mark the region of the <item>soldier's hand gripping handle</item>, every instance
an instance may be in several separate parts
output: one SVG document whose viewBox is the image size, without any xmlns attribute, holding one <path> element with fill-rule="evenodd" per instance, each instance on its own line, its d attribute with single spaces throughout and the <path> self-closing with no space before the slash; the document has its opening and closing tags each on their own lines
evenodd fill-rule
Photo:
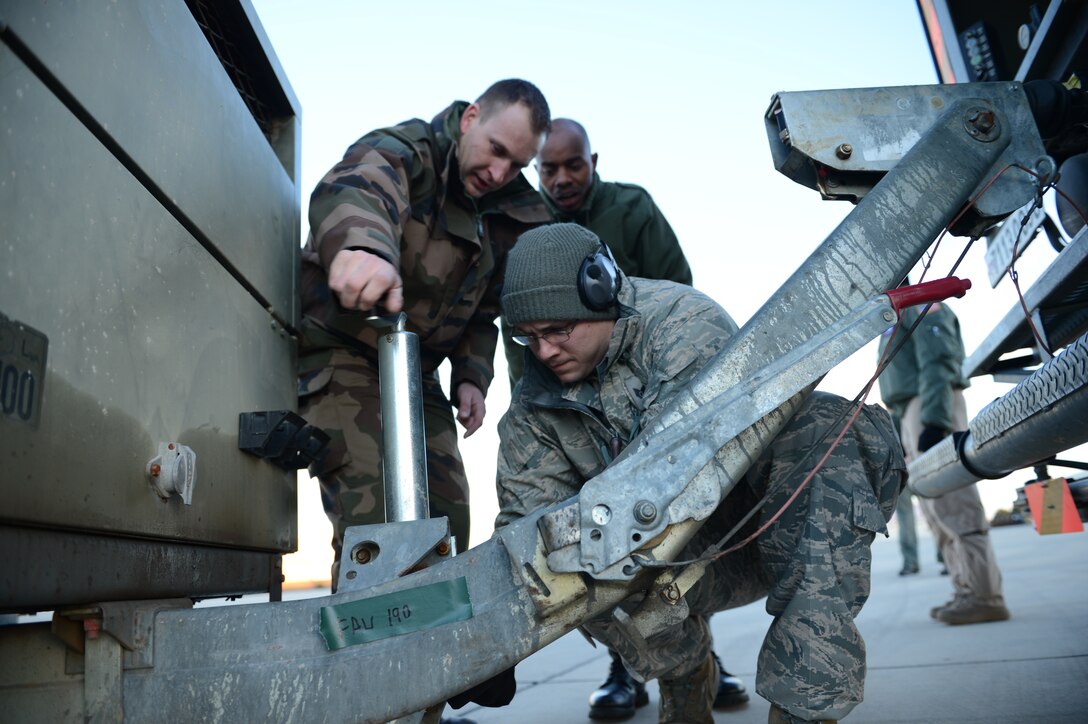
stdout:
<svg viewBox="0 0 1088 724">
<path fill-rule="evenodd" d="M 338 297 L 342 306 L 347 309 L 372 310 L 380 304 L 393 314 L 400 312 L 403 306 L 403 283 L 398 270 L 393 264 L 381 257 L 366 250 L 346 249 L 337 253 L 329 268 L 329 287 Z"/>
</svg>

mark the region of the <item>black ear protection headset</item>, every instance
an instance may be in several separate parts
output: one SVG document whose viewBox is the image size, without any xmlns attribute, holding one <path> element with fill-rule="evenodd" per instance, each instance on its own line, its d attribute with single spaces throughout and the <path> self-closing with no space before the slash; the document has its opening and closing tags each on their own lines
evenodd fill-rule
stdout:
<svg viewBox="0 0 1088 724">
<path fill-rule="evenodd" d="M 581 300 L 586 307 L 594 311 L 605 311 L 615 306 L 622 281 L 618 272 L 615 260 L 606 244 L 602 241 L 597 248 L 584 259 L 579 271 L 577 284 Z"/>
</svg>

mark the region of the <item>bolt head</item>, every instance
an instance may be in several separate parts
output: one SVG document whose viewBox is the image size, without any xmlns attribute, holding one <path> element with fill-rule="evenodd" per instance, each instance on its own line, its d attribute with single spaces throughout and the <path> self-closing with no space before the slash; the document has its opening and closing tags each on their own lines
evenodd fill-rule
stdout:
<svg viewBox="0 0 1088 724">
<path fill-rule="evenodd" d="M 645 524 L 653 522 L 657 516 L 657 511 L 656 507 L 651 501 L 645 500 L 641 500 L 636 503 L 634 513 L 637 521 Z"/>
</svg>

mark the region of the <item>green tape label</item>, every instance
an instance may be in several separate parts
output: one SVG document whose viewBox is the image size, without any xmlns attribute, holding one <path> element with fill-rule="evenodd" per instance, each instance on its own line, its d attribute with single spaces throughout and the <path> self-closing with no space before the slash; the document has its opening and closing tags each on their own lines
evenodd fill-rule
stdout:
<svg viewBox="0 0 1088 724">
<path fill-rule="evenodd" d="M 330 651 L 472 618 L 473 614 L 466 578 L 455 579 L 338 605 L 323 607 L 320 612 L 319 630 Z"/>
</svg>

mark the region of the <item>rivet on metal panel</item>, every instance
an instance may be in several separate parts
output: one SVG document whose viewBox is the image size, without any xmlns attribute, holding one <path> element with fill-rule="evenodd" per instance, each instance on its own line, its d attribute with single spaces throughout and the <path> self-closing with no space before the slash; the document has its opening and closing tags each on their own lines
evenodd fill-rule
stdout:
<svg viewBox="0 0 1088 724">
<path fill-rule="evenodd" d="M 662 590 L 661 594 L 665 601 L 671 604 L 677 603 L 681 598 L 681 593 L 674 582 Z"/>
<path fill-rule="evenodd" d="M 845 160 L 851 157 L 853 149 L 851 144 L 846 143 L 842 143 L 837 147 L 835 152 L 838 158 Z"/>
<path fill-rule="evenodd" d="M 152 464 L 149 470 L 150 474 L 154 477 L 158 477 L 161 472 L 161 466 L 158 464 Z"/>
<path fill-rule="evenodd" d="M 435 551 L 439 556 L 445 556 L 449 554 L 451 549 L 449 543 L 445 541 L 442 541 L 436 546 Z"/>
<path fill-rule="evenodd" d="M 882 316 L 885 321 L 889 323 L 895 321 L 895 316 L 893 312 L 889 311 L 885 311 Z"/>
<path fill-rule="evenodd" d="M 352 551 L 352 560 L 359 564 L 367 564 L 377 557 L 379 550 L 378 545 L 370 541 L 357 545 Z"/>
</svg>

